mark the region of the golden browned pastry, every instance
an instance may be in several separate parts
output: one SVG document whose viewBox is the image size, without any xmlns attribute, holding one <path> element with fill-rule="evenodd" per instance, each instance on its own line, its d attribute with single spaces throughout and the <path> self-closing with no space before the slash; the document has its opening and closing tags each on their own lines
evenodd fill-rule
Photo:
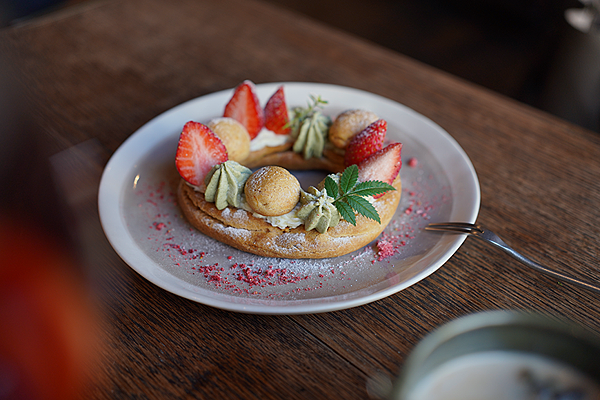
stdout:
<svg viewBox="0 0 600 400">
<path fill-rule="evenodd" d="M 238 162 L 244 161 L 250 155 L 250 137 L 245 127 L 235 119 L 223 117 L 214 119 L 208 122 L 207 125 L 221 140 L 226 147 L 229 159 Z"/>
<path fill-rule="evenodd" d="M 339 114 L 329 129 L 328 138 L 331 143 L 338 148 L 342 149 L 345 148 L 351 138 L 359 133 L 373 122 L 377 120 L 378 116 L 372 112 L 364 110 L 357 109 L 353 110 L 348 110 Z"/>
<path fill-rule="evenodd" d="M 228 208 L 219 211 L 214 204 L 205 201 L 203 194 L 194 190 L 182 180 L 178 189 L 178 199 L 185 216 L 194 227 L 205 234 L 240 250 L 267 257 L 300 258 L 325 258 L 339 256 L 359 249 L 368 244 L 378 236 L 391 220 L 397 208 L 401 194 L 401 180 L 399 174 L 393 184 L 396 190 L 388 192 L 373 203 L 380 216 L 381 224 L 357 214 L 357 222 L 355 226 L 343 220 L 336 226 L 330 228 L 324 233 L 320 233 L 315 230 L 306 231 L 304 226 L 283 229 L 275 227 L 264 219 L 255 216 L 245 210 Z"/>
<path fill-rule="evenodd" d="M 256 212 L 265 216 L 279 216 L 289 213 L 297 204 L 300 197 L 300 184 L 296 177 L 284 168 L 277 166 L 265 166 L 251 174 L 246 182 L 244 191 L 246 200 L 249 206 Z"/>
<path fill-rule="evenodd" d="M 245 161 L 244 165 L 250 168 L 256 168 L 269 165 L 275 165 L 280 166 L 289 170 L 322 170 L 330 172 L 338 172 L 344 170 L 344 159 L 332 153 L 325 153 L 324 157 L 318 158 L 313 158 L 308 161 L 301 155 L 290 150 L 286 151 L 270 153 L 260 158 L 255 159 L 249 163 Z M 253 157 L 252 152 L 249 158 Z"/>
<path fill-rule="evenodd" d="M 350 110 L 338 115 L 334 122 L 319 110 L 327 102 L 313 96 L 308 108 L 295 108 L 290 120 L 281 89 L 268 100 L 263 116 L 251 84 L 245 81 L 234 92 L 224 114 L 240 117 L 239 123 L 228 118 L 218 118 L 205 125 L 192 121 L 186 123 L 180 137 L 175 162 L 182 179 L 177 190 L 178 202 L 187 220 L 202 233 L 241 250 L 262 256 L 289 258 L 324 258 L 340 256 L 359 249 L 374 240 L 383 231 L 395 214 L 401 195 L 401 143 L 391 143 L 383 148 L 383 141 L 375 141 L 386 132 L 366 130 L 363 136 L 377 144 L 375 151 L 365 154 L 346 144 L 379 117 L 373 113 L 363 110 Z M 332 173 L 319 185 L 302 190 L 297 178 L 290 172 L 296 170 L 323 170 Z M 263 117 L 273 125 L 290 126 L 291 134 L 279 134 L 263 129 L 250 141 L 250 121 L 262 126 Z M 356 157 L 355 163 L 346 163 L 349 153 Z"/>
<path fill-rule="evenodd" d="M 293 142 L 289 141 L 283 144 L 275 146 L 266 146 L 258 150 L 251 151 L 248 157 L 244 160 L 243 164 L 249 168 L 255 168 L 268 165 L 279 165 L 281 164 L 270 162 L 268 161 L 268 157 L 272 155 L 277 155 L 287 151 L 291 149 Z"/>
</svg>

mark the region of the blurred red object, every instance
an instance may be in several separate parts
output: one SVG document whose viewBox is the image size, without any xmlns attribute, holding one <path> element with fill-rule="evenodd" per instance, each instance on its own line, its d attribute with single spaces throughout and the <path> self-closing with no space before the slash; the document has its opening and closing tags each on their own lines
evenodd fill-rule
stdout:
<svg viewBox="0 0 600 400">
<path fill-rule="evenodd" d="M 0 398 L 19 399 L 77 399 L 86 383 L 96 357 L 95 322 L 91 302 L 77 274 L 74 262 L 69 253 L 39 231 L 22 223 L 0 218 Z"/>
<path fill-rule="evenodd" d="M 21 88 L 16 84 L 18 75 L 0 57 L 0 118 L 3 122 L 3 130 L 0 136 L 0 244 L 0 399 L 65 400 L 79 398 L 93 374 L 93 368 L 96 364 L 98 328 L 96 311 L 82 259 L 69 232 L 75 229 L 65 212 L 65 206 L 52 179 L 48 150 L 49 136 L 33 120 L 33 106 L 25 101 Z"/>
<path fill-rule="evenodd" d="M 94 312 L 87 291 L 76 273 L 75 263 L 67 251 L 37 229 L 17 221 L 0 218 L 0 399 L 78 399 L 91 374 L 97 348 Z"/>
</svg>

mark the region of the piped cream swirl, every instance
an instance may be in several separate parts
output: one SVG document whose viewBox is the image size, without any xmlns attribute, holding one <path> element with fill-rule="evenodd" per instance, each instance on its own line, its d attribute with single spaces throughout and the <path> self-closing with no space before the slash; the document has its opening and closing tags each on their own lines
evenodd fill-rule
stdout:
<svg viewBox="0 0 600 400">
<path fill-rule="evenodd" d="M 230 205 L 239 209 L 243 201 L 241 199 L 244 192 L 244 186 L 247 179 L 253 173 L 250 169 L 234 161 L 228 160 L 226 162 L 216 165 L 210 170 L 205 179 L 206 189 L 204 196 L 207 202 L 214 202 L 219 211 Z"/>
<path fill-rule="evenodd" d="M 300 200 L 301 206 L 297 213 L 297 217 L 304 220 L 305 229 L 308 231 L 315 229 L 320 233 L 325 233 L 329 227 L 334 227 L 340 222 L 340 215 L 333 203 L 334 199 L 326 194 L 326 190 L 320 191 L 311 185 L 306 192 L 302 190 Z"/>
<path fill-rule="evenodd" d="M 303 154 L 304 159 L 309 159 L 313 157 L 318 158 L 322 157 L 329 128 L 331 124 L 331 119 L 320 112 L 316 111 L 311 115 L 307 117 L 301 122 L 299 126 L 294 127 L 293 134 L 296 138 L 293 147 L 294 152 Z"/>
</svg>

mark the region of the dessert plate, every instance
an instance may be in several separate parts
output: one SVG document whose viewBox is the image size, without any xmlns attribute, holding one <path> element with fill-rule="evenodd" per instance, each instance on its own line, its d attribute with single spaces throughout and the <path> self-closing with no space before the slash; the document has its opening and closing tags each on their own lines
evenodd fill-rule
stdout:
<svg viewBox="0 0 600 400">
<path fill-rule="evenodd" d="M 283 84 L 288 107 L 306 106 L 310 95 L 319 95 L 328 102 L 323 112 L 333 118 L 342 111 L 352 108 L 369 109 L 388 122 L 388 139 L 403 142 L 402 197 L 394 219 L 378 239 L 364 248 L 348 255 L 320 260 L 298 260 L 266 258 L 242 252 L 195 231 L 182 216 L 176 201 L 175 188 L 179 178 L 174 163 L 178 138 L 183 125 L 190 120 L 205 122 L 221 115 L 234 89 L 218 92 L 188 101 L 154 118 L 129 137 L 112 156 L 103 173 L 99 190 L 99 214 L 104 231 L 114 249 L 129 266 L 155 285 L 185 298 L 214 307 L 238 312 L 268 314 L 296 314 L 325 312 L 359 306 L 399 292 L 432 274 L 450 258 L 465 240 L 463 235 L 435 235 L 422 231 L 427 222 L 454 221 L 475 222 L 480 204 L 480 188 L 475 171 L 467 155 L 450 135 L 430 120 L 399 103 L 368 92 L 334 85 L 306 83 L 269 83 L 256 86 L 262 105 Z M 324 173 L 313 171 L 295 173 L 305 189 L 323 179 Z"/>
</svg>

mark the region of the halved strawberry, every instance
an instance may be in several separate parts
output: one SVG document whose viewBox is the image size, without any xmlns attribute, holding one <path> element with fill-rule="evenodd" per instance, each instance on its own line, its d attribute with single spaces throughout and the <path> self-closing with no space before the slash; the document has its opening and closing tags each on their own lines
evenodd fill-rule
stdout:
<svg viewBox="0 0 600 400">
<path fill-rule="evenodd" d="M 368 157 L 372 154 L 382 149 L 387 129 L 387 122 L 382 119 L 378 119 L 369 125 L 363 130 L 351 139 L 345 149 L 345 157 L 344 162 L 346 166 L 357 164 Z"/>
<path fill-rule="evenodd" d="M 289 116 L 284 94 L 283 86 L 280 86 L 268 101 L 264 109 L 265 117 L 265 127 L 277 134 L 289 134 L 292 129 L 288 126 L 289 122 Z"/>
<path fill-rule="evenodd" d="M 176 156 L 176 166 L 181 177 L 189 183 L 196 186 L 200 186 L 204 184 L 204 178 L 209 171 L 213 166 L 224 162 L 228 160 L 228 156 L 227 151 L 224 145 L 217 135 L 212 132 L 207 126 L 197 122 L 191 121 L 186 123 L 180 135 Z"/>
<path fill-rule="evenodd" d="M 364 182 L 365 181 L 376 180 L 392 184 L 396 178 L 402 166 L 401 154 L 402 144 L 400 143 L 392 143 L 362 161 L 357 165 L 359 170 L 359 180 Z M 379 195 L 374 198 L 380 197 L 382 195 Z"/>
<path fill-rule="evenodd" d="M 264 125 L 264 112 L 260 105 L 255 86 L 253 82 L 246 80 L 237 86 L 232 97 L 225 107 L 223 116 L 234 118 L 246 128 L 252 139 L 257 136 Z"/>
</svg>

